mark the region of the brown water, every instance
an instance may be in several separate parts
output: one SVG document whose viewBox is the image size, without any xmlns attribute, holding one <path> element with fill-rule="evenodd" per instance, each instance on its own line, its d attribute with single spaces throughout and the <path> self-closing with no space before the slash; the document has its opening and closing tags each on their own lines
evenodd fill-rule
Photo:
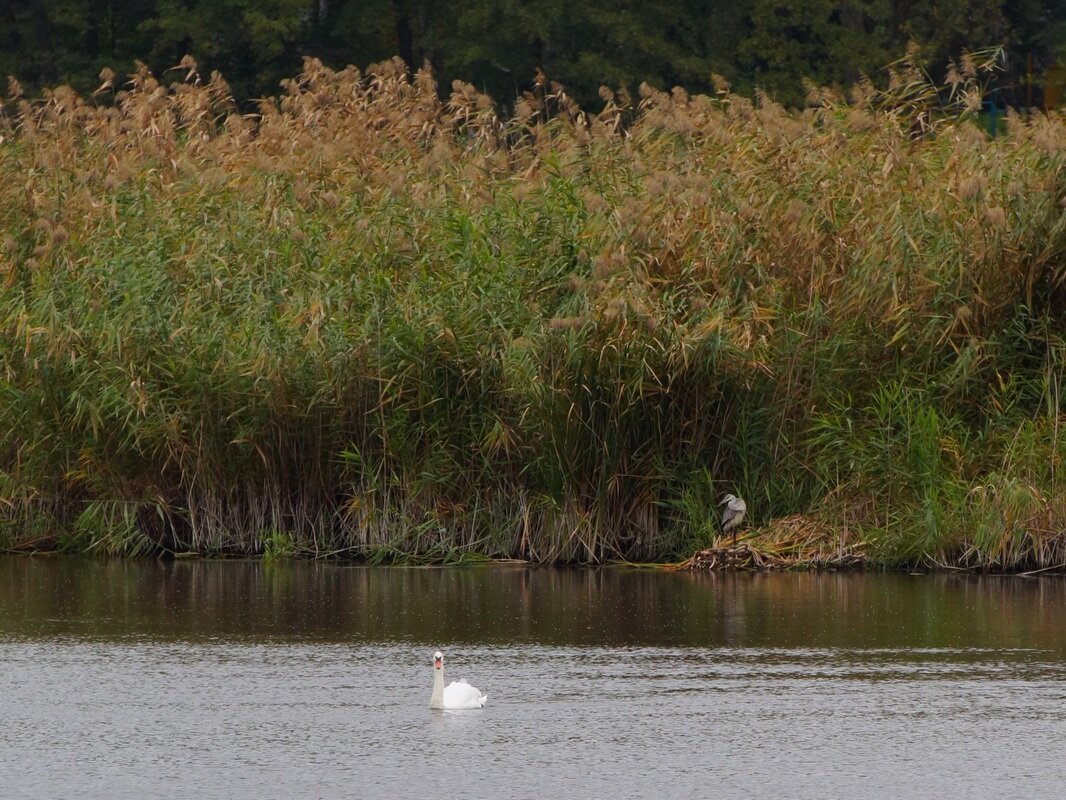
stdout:
<svg viewBox="0 0 1066 800">
<path fill-rule="evenodd" d="M 372 798 L 999 797 L 1058 798 L 1066 777 L 1066 581 L 1047 579 L 858 575 L 701 575 L 613 570 L 383 569 L 309 564 L 195 563 L 109 563 L 6 557 L 0 570 L 0 798 Z M 463 712 L 430 712 L 431 655 L 437 647 L 447 652 L 447 679 L 465 677 L 491 696 L 486 709 Z"/>
</svg>

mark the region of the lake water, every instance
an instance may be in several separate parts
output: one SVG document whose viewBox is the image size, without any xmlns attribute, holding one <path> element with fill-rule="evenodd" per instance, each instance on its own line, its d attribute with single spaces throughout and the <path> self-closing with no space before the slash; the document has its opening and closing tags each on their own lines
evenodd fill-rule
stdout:
<svg viewBox="0 0 1066 800">
<path fill-rule="evenodd" d="M 0 797 L 7 798 L 834 798 L 1061 798 L 1066 777 L 1066 583 L 1060 579 L 845 574 L 715 575 L 604 569 L 385 569 L 333 565 L 212 562 L 131 563 L 0 557 Z M 432 652 L 446 652 L 446 680 L 464 677 L 491 696 L 484 710 L 431 712 Z"/>
</svg>

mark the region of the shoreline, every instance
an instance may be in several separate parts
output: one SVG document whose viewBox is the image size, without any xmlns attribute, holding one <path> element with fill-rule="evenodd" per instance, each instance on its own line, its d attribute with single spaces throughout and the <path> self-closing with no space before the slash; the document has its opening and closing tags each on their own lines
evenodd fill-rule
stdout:
<svg viewBox="0 0 1066 800">
<path fill-rule="evenodd" d="M 496 558 L 477 553 L 465 553 L 453 559 L 397 553 L 386 559 L 365 555 L 343 556 L 335 553 L 315 554 L 306 552 L 277 556 L 231 552 L 161 551 L 150 556 L 134 557 L 105 553 L 12 547 L 0 547 L 0 557 L 39 559 L 83 559 L 95 561 L 248 562 L 269 566 L 314 563 L 371 568 L 404 569 L 456 569 L 479 568 L 566 569 L 586 570 L 613 569 L 672 572 L 753 574 L 796 573 L 870 573 L 924 575 L 946 575 L 953 574 L 996 577 L 1066 577 L 1066 563 L 1041 566 L 1023 564 L 1013 567 L 984 563 L 957 565 L 926 558 L 918 562 L 906 563 L 879 560 L 851 545 L 833 553 L 822 553 L 802 558 L 793 553 L 783 555 L 779 547 L 760 536 L 741 536 L 735 545 L 725 537 L 679 561 L 639 561 L 611 560 L 600 562 L 536 561 L 512 558 Z"/>
</svg>

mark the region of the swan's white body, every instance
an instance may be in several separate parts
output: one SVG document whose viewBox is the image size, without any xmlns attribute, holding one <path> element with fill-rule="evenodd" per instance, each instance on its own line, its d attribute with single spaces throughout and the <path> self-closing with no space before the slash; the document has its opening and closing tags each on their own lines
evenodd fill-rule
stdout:
<svg viewBox="0 0 1066 800">
<path fill-rule="evenodd" d="M 436 709 L 474 709 L 483 707 L 488 699 L 487 695 L 482 693 L 464 680 L 454 681 L 445 688 L 443 678 L 443 655 L 438 651 L 434 657 L 434 684 L 430 707 Z"/>
</svg>

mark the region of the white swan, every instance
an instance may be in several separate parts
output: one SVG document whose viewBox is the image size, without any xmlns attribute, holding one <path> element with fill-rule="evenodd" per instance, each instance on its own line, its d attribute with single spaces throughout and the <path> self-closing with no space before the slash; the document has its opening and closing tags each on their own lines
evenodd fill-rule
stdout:
<svg viewBox="0 0 1066 800">
<path fill-rule="evenodd" d="M 464 680 L 454 681 L 445 688 L 443 678 L 443 654 L 439 651 L 434 654 L 434 683 L 430 706 L 434 709 L 473 709 L 483 707 L 488 699 L 487 695 L 482 693 Z"/>
</svg>

